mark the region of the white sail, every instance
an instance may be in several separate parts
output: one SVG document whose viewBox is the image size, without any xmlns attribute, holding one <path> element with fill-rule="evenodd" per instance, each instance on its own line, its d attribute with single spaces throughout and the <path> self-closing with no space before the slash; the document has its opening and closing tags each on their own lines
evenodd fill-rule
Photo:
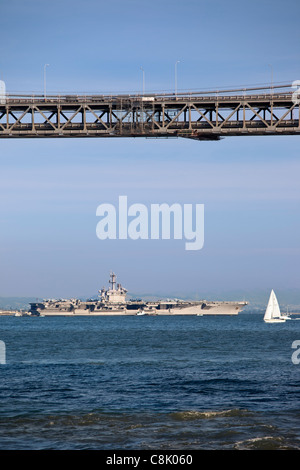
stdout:
<svg viewBox="0 0 300 470">
<path fill-rule="evenodd" d="M 279 305 L 275 294 L 273 290 L 272 291 L 271 295 L 273 295 L 273 313 L 272 318 L 280 318 L 281 316 Z"/>
<path fill-rule="evenodd" d="M 272 290 L 265 313 L 264 318 L 265 322 L 267 320 L 271 320 L 272 316 L 273 308 L 273 299 L 272 294 L 273 290 Z"/>
<path fill-rule="evenodd" d="M 275 294 L 273 290 L 272 289 L 269 300 L 264 317 L 264 321 L 268 322 L 272 322 L 285 321 L 281 316 L 279 305 Z"/>
</svg>

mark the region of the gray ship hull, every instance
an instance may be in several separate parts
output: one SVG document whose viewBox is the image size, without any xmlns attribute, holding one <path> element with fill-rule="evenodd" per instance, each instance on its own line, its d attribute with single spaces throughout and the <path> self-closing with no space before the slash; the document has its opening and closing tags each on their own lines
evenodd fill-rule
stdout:
<svg viewBox="0 0 300 470">
<path fill-rule="evenodd" d="M 237 315 L 248 302 L 196 301 L 185 301 L 176 299 L 172 300 L 169 299 L 152 302 L 148 302 L 137 299 L 126 300 L 126 296 L 127 290 L 123 288 L 120 284 L 116 284 L 116 277 L 114 273 L 111 273 L 111 288 L 106 290 L 104 288 L 99 291 L 99 299 L 95 300 L 82 301 L 77 299 L 61 300 L 57 300 L 53 299 L 40 302 L 31 303 L 29 314 L 39 316 L 110 316 L 155 315 L 233 315 Z"/>
<path fill-rule="evenodd" d="M 68 316 L 72 317 L 77 316 L 123 316 L 146 315 L 154 315 L 158 316 L 167 315 L 236 315 L 244 308 L 247 302 L 202 302 L 201 303 L 192 305 L 188 303 L 185 305 L 175 306 L 168 308 L 142 308 L 101 308 L 97 309 L 83 308 L 76 308 L 72 309 L 44 307 L 31 308 L 30 312 L 32 315 L 53 316 Z"/>
</svg>

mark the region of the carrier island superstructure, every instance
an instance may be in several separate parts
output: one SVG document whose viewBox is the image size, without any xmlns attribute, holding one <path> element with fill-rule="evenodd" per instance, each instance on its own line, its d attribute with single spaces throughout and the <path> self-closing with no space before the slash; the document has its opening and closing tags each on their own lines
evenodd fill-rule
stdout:
<svg viewBox="0 0 300 470">
<path fill-rule="evenodd" d="M 102 288 L 99 292 L 98 298 L 84 301 L 77 299 L 51 299 L 38 302 L 30 303 L 29 315 L 46 316 L 88 316 L 134 315 L 237 315 L 248 303 L 244 301 L 237 302 L 227 301 L 211 301 L 199 300 L 201 301 L 172 299 L 153 301 L 144 301 L 140 299 L 134 299 L 126 300 L 127 290 L 120 284 L 116 284 L 116 275 L 111 272 L 109 281 L 110 285 L 109 289 Z"/>
</svg>

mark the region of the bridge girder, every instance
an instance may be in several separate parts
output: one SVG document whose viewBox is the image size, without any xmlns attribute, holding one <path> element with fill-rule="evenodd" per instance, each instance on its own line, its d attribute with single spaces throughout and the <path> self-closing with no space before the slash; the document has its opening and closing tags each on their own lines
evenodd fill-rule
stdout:
<svg viewBox="0 0 300 470">
<path fill-rule="evenodd" d="M 0 103 L 0 138 L 102 137 L 181 137 L 202 140 L 216 140 L 228 136 L 263 135 L 295 135 L 300 133 L 299 104 L 294 100 L 291 93 L 263 94 L 245 96 L 175 96 L 171 97 L 155 96 L 79 96 L 21 97 L 9 97 Z"/>
</svg>

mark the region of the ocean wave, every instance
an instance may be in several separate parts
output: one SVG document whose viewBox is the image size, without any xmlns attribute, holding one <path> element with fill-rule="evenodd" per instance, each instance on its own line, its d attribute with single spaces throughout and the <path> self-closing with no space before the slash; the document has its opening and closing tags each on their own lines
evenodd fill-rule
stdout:
<svg viewBox="0 0 300 470">
<path fill-rule="evenodd" d="M 122 411 L 116 412 L 100 410 L 78 413 L 55 413 L 43 414 L 35 412 L 29 415 L 0 418 L 0 439 L 3 449 L 110 449 L 116 448 L 131 449 L 216 449 L 253 450 L 292 449 L 299 450 L 299 442 L 297 435 L 285 433 L 282 423 L 275 419 L 275 423 L 262 423 L 262 415 L 245 409 L 232 408 L 223 410 L 190 410 L 167 413 Z"/>
<path fill-rule="evenodd" d="M 207 419 L 223 417 L 241 417 L 248 416 L 252 414 L 249 410 L 233 409 L 229 409 L 227 410 L 217 410 L 199 411 L 193 410 L 178 412 L 171 413 L 171 417 L 176 420 L 183 421 L 202 419 Z"/>
<path fill-rule="evenodd" d="M 295 446 L 289 443 L 287 443 L 283 437 L 273 436 L 264 436 L 252 438 L 242 441 L 235 443 L 234 448 L 237 450 L 287 450 L 292 449 L 299 450 L 299 446 Z"/>
<path fill-rule="evenodd" d="M 7 425 L 11 429 L 22 428 L 26 429 L 30 428 L 73 427 L 82 427 L 96 425 L 123 426 L 133 428 L 155 424 L 156 425 L 164 425 L 169 422 L 184 421 L 192 421 L 204 419 L 227 418 L 239 418 L 252 416 L 252 413 L 247 410 L 235 409 L 229 409 L 225 410 L 212 410 L 202 411 L 192 410 L 173 412 L 169 413 L 133 412 L 112 412 L 96 411 L 84 413 L 73 413 L 43 414 L 35 413 L 9 417 L 8 416 L 0 418 L 0 433 Z"/>
</svg>

